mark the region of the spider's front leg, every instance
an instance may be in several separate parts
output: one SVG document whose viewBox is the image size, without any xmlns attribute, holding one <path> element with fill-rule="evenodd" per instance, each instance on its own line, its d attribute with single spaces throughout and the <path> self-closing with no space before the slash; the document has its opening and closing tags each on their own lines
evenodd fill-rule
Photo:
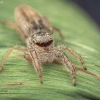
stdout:
<svg viewBox="0 0 100 100">
<path fill-rule="evenodd" d="M 17 46 L 14 46 L 8 50 L 2 59 L 0 66 L 0 72 L 3 68 L 3 66 L 6 60 L 13 50 L 16 50 L 22 52 L 26 52 L 28 50 L 26 48 L 19 46 L 15 45 Z"/>
<path fill-rule="evenodd" d="M 75 68 L 65 53 L 61 50 L 56 50 L 55 53 L 57 58 L 61 59 L 63 63 L 65 66 L 66 67 L 67 67 L 72 75 L 73 83 L 75 86 L 76 84 L 76 73 Z"/>
<path fill-rule="evenodd" d="M 35 50 L 29 50 L 27 51 L 29 52 L 25 53 L 24 58 L 30 62 L 32 62 L 32 63 L 34 67 L 37 72 L 40 79 L 40 83 L 42 84 L 43 82 L 42 78 L 41 65 L 36 53 Z"/>
<path fill-rule="evenodd" d="M 78 59 L 79 59 L 82 65 L 84 70 L 88 70 L 87 69 L 82 58 L 80 54 L 77 53 L 72 49 L 64 45 L 59 45 L 61 46 L 56 47 L 62 50 L 67 50 L 68 51 L 74 56 Z"/>
</svg>

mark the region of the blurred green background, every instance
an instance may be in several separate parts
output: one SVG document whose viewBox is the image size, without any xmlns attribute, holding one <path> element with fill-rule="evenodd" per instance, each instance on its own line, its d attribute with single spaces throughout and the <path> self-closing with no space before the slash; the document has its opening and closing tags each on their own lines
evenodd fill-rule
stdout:
<svg viewBox="0 0 100 100">
<path fill-rule="evenodd" d="M 3 69 L 0 73 L 0 99 L 3 100 L 79 100 L 100 100 L 100 80 L 97 79 L 91 75 L 78 71 L 77 74 L 77 85 L 73 87 L 71 76 L 67 71 L 62 65 L 54 64 L 46 64 L 42 65 L 42 69 L 44 84 L 40 84 L 37 74 L 34 69 L 34 68 L 31 63 L 28 62 L 24 59 L 18 56 L 16 56 L 21 54 L 20 52 L 14 51 L 9 57 L 5 63 Z M 82 56 L 84 60 L 88 70 L 89 71 L 94 74 L 100 76 L 100 60 L 99 62 L 100 56 L 100 33 L 94 22 L 92 20 L 85 12 L 76 5 L 66 0 L 0 0 L 0 22 L 1 22 L 7 19 L 14 21 L 14 10 L 17 6 L 21 4 L 25 4 L 29 5 L 38 11 L 43 15 L 45 15 L 49 17 L 52 26 L 55 26 L 59 28 L 62 32 L 65 38 L 66 39 L 62 40 L 61 39 L 58 34 L 54 33 L 55 41 L 55 45 L 65 44 L 74 50 Z M 25 46 L 25 45 L 18 36 L 16 31 L 8 26 L 4 26 L 0 24 L 0 61 L 6 52 L 9 48 L 15 45 L 18 45 Z M 82 68 L 82 66 L 78 60 L 67 52 L 66 52 L 73 64 L 79 68 Z"/>
</svg>

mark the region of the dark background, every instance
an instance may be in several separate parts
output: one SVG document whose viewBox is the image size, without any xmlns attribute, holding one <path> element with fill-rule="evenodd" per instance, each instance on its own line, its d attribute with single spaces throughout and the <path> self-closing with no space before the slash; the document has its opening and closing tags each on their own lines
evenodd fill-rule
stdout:
<svg viewBox="0 0 100 100">
<path fill-rule="evenodd" d="M 70 0 L 73 2 L 77 4 L 89 14 L 96 23 L 98 26 L 100 30 L 100 0 Z"/>
</svg>

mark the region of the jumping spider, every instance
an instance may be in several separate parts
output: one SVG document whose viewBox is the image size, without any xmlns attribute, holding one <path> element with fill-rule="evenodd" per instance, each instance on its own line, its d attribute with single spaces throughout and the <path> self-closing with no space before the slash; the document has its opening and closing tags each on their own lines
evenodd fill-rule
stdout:
<svg viewBox="0 0 100 100">
<path fill-rule="evenodd" d="M 62 62 L 69 70 L 72 75 L 73 83 L 75 86 L 76 82 L 76 75 L 75 68 L 67 56 L 64 52 L 64 50 L 68 50 L 71 54 L 80 60 L 82 64 L 84 69 L 86 69 L 84 62 L 81 56 L 75 52 L 70 48 L 66 46 L 62 45 L 55 47 L 54 45 L 53 32 L 57 30 L 61 37 L 63 37 L 59 29 L 55 27 L 50 26 L 50 25 L 49 21 L 47 17 L 43 17 L 36 11 L 30 7 L 26 5 L 22 5 L 18 7 L 17 7 L 15 11 L 15 14 L 16 24 L 8 20 L 7 19 L 4 23 L 9 25 L 15 29 L 18 33 L 21 39 L 26 43 L 27 47 L 25 48 L 24 48 L 20 46 L 15 46 L 9 49 L 3 58 L 0 66 L 2 71 L 3 66 L 5 61 L 9 55 L 13 50 L 17 50 L 23 52 L 24 52 L 24 54 L 23 58 L 24 58 L 30 62 L 32 62 L 32 63 L 35 68 L 37 72 L 41 83 L 43 83 L 41 69 L 41 63 L 52 63 L 56 59 L 60 59 Z"/>
</svg>

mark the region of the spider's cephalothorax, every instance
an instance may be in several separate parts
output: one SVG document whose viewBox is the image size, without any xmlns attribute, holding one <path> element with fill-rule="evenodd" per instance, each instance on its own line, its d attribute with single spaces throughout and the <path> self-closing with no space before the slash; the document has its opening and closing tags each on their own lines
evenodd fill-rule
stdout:
<svg viewBox="0 0 100 100">
<path fill-rule="evenodd" d="M 31 36 L 27 41 L 28 46 L 31 51 L 32 49 L 34 53 L 34 50 L 40 63 L 44 63 L 49 62 L 49 63 L 53 62 L 55 57 L 54 56 L 54 47 L 53 38 L 53 34 L 41 31 L 42 32 L 38 32 Z"/>
</svg>

